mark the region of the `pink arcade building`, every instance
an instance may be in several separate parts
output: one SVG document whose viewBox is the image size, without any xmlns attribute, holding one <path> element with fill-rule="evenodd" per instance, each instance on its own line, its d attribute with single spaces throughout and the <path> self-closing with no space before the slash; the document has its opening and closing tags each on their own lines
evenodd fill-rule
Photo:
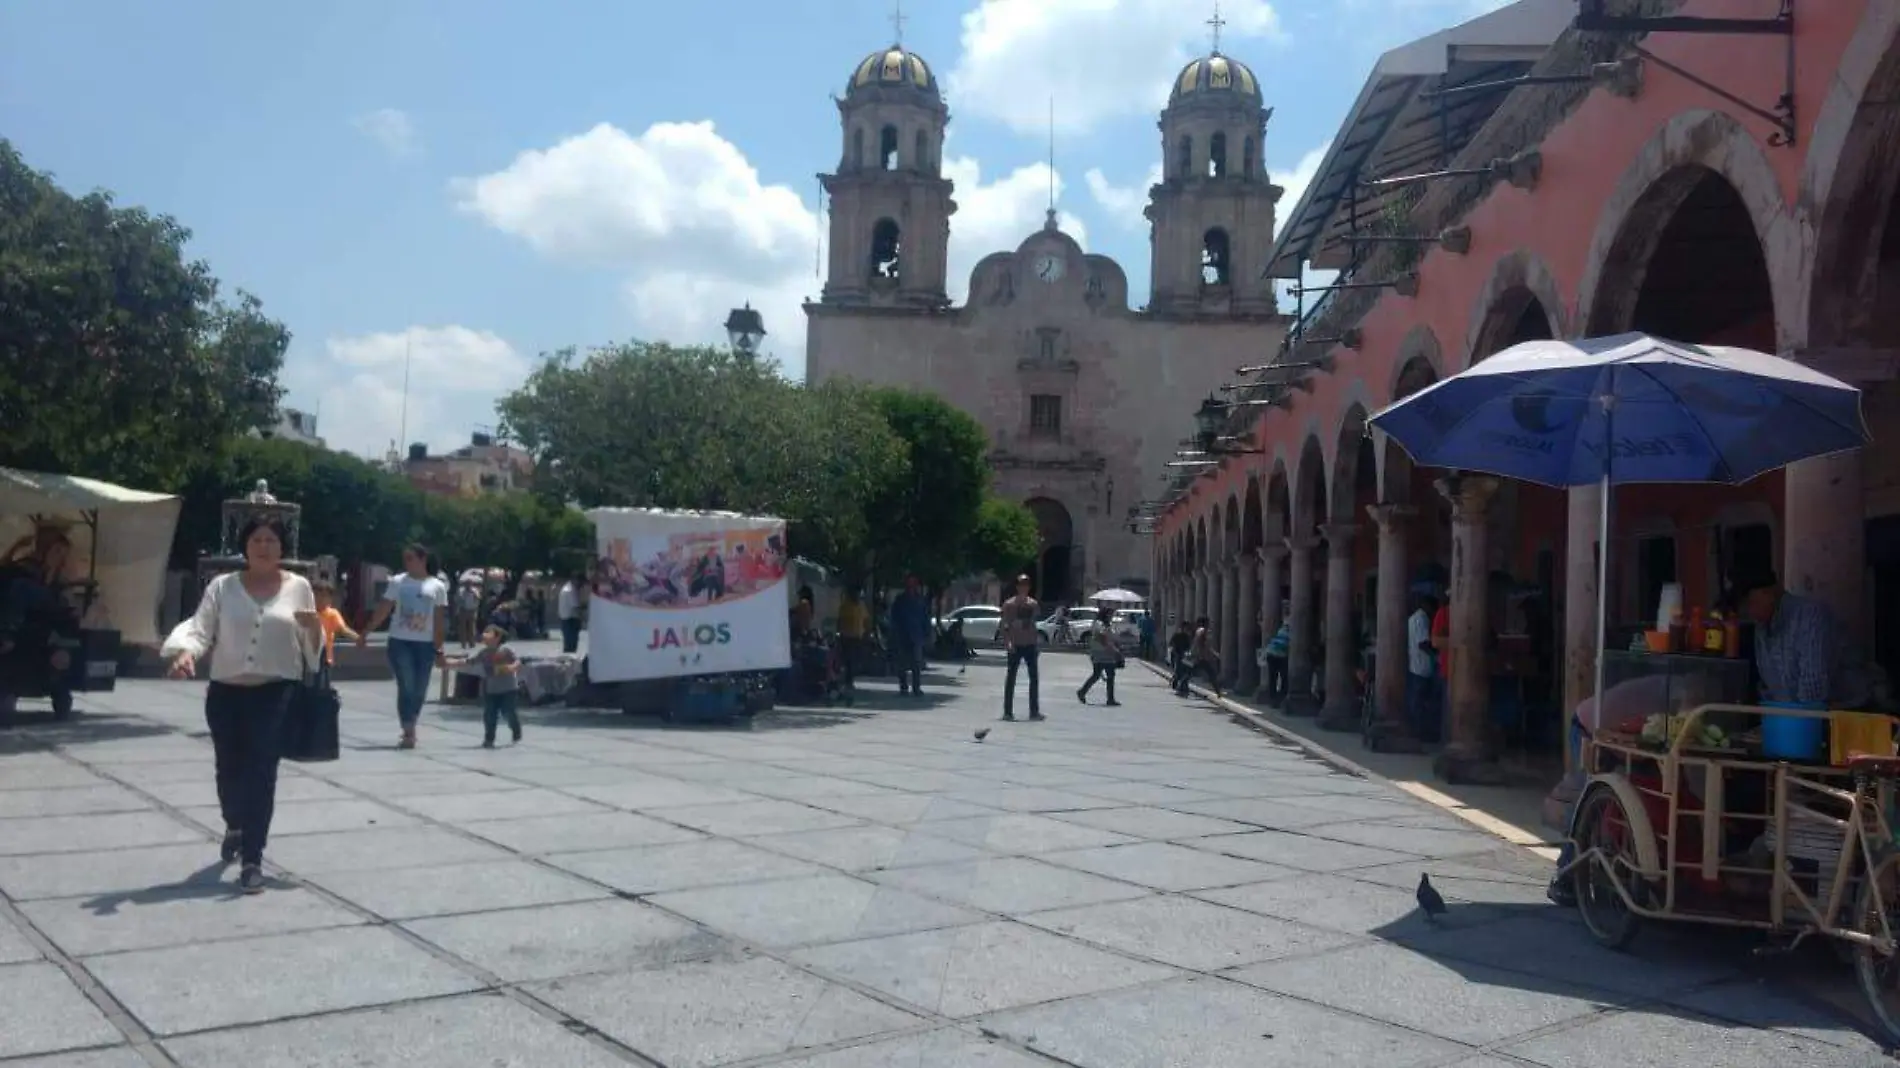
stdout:
<svg viewBox="0 0 1900 1068">
<path fill-rule="evenodd" d="M 1399 448 L 1366 429 L 1371 412 L 1520 341 L 1641 331 L 1689 342 L 1745 346 L 1788 356 L 1858 385 L 1876 445 L 1856 453 L 1805 462 L 1741 486 L 1633 486 L 1616 490 L 1608 606 L 1618 635 L 1653 619 L 1660 589 L 1677 583 L 1685 605 L 1713 605 L 1727 576 L 1742 568 L 1772 568 L 1789 590 L 1825 600 L 1868 661 L 1900 679 L 1900 95 L 1900 2 L 1873 0 L 1526 0 L 1394 50 L 1373 69 L 1315 178 L 1280 230 L 1269 272 L 1286 280 L 1339 271 L 1329 288 L 1302 293 L 1299 322 L 1271 366 L 1227 387 L 1226 426 L 1248 451 L 1172 471 L 1154 525 L 1152 566 L 1159 616 L 1211 617 L 1232 686 L 1249 693 L 1262 685 L 1253 653 L 1287 618 L 1291 626 L 1289 713 L 1316 714 L 1325 728 L 1360 731 L 1362 689 L 1370 691 L 1382 722 L 1370 743 L 1400 749 L 1414 744 L 1396 718 L 1404 703 L 1405 624 L 1420 578 L 1436 578 L 1449 591 L 1451 664 L 1437 774 L 1451 782 L 1496 782 L 1508 766 L 1559 774 L 1569 713 L 1594 688 L 1597 490 L 1564 491 L 1413 466 Z M 1514 691 L 1501 714 L 1498 687 Z"/>
</svg>

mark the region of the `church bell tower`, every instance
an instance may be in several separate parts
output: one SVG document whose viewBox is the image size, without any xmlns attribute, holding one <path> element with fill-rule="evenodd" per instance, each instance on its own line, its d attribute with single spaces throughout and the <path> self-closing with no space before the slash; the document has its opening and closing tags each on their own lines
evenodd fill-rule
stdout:
<svg viewBox="0 0 1900 1068">
<path fill-rule="evenodd" d="M 952 183 L 942 176 L 942 151 L 949 114 L 932 71 L 921 58 L 897 44 L 865 57 L 853 70 L 844 97 L 837 101 L 844 144 L 836 173 L 819 176 L 829 200 L 829 249 L 827 278 L 821 297 L 824 304 L 927 308 L 947 305 L 946 278 L 950 215 L 955 211 Z"/>
<path fill-rule="evenodd" d="M 1153 188 L 1145 214 L 1152 224 L 1151 312 L 1167 315 L 1219 317 L 1269 315 L 1276 311 L 1272 280 L 1262 276 L 1274 241 L 1275 206 L 1283 190 L 1269 181 L 1262 159 L 1266 123 L 1272 112 L 1264 107 L 1259 83 L 1250 68 L 1220 53 L 1217 40 L 1213 52 L 1188 64 L 1175 79 L 1168 104 L 1159 121 L 1164 153 L 1163 181 Z"/>
</svg>

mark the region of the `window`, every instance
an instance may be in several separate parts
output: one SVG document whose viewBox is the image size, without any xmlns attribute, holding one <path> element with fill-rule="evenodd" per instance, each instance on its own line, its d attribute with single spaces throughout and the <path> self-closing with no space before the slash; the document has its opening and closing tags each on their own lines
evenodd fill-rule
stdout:
<svg viewBox="0 0 1900 1068">
<path fill-rule="evenodd" d="M 1720 589 L 1725 589 L 1732 578 L 1740 574 L 1774 573 L 1778 571 L 1773 552 L 1773 536 L 1771 528 L 1765 522 L 1744 525 L 1719 527 L 1715 544 L 1718 555 L 1716 579 Z"/>
<path fill-rule="evenodd" d="M 1185 178 L 1191 176 L 1193 172 L 1193 154 L 1192 137 L 1183 134 L 1178 140 L 1177 155 L 1177 172 L 1179 176 Z"/>
<path fill-rule="evenodd" d="M 1059 395 L 1038 394 L 1030 396 L 1030 431 L 1033 437 L 1059 437 L 1061 432 L 1062 410 L 1062 399 Z"/>
<path fill-rule="evenodd" d="M 881 130 L 879 152 L 881 165 L 884 170 L 893 171 L 897 169 L 898 163 L 898 147 L 899 141 L 897 127 L 887 125 Z"/>
<path fill-rule="evenodd" d="M 1676 539 L 1672 534 L 1641 537 L 1637 540 L 1637 582 L 1634 620 L 1646 620 L 1654 615 L 1659 604 L 1661 591 L 1664 586 L 1677 581 L 1677 562 Z"/>
<path fill-rule="evenodd" d="M 1208 176 L 1217 178 L 1225 176 L 1227 167 L 1226 144 L 1225 134 L 1218 132 L 1211 136 L 1209 146 Z"/>
<path fill-rule="evenodd" d="M 1203 255 L 1203 284 L 1211 286 L 1229 285 L 1231 272 L 1229 240 L 1225 230 L 1217 227 L 1209 230 L 1204 234 Z"/>
<path fill-rule="evenodd" d="M 1037 330 L 1038 338 L 1038 359 L 1044 362 L 1052 363 L 1056 360 L 1058 331 L 1052 328 L 1041 328 Z"/>
</svg>

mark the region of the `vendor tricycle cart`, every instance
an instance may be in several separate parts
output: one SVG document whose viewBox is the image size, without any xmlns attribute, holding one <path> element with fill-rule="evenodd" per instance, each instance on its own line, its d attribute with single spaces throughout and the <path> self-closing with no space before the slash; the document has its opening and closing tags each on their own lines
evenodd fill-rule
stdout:
<svg viewBox="0 0 1900 1068">
<path fill-rule="evenodd" d="M 1578 907 L 1586 927 L 1601 944 L 1620 949 L 1636 935 L 1644 919 L 1761 929 L 1790 949 L 1812 934 L 1828 935 L 1854 963 L 1860 985 L 1881 1025 L 1900 1043 L 1900 959 L 1896 958 L 1896 919 L 1900 917 L 1900 840 L 1896 840 L 1895 781 L 1900 778 L 1900 758 L 1893 755 L 1893 717 L 1711 703 L 1670 718 L 1661 738 L 1603 730 L 1585 745 L 1582 765 L 1590 777 L 1569 823 L 1574 855 L 1557 878 L 1574 878 Z M 1766 716 L 1825 720 L 1835 724 L 1834 758 L 1818 751 L 1807 761 L 1760 755 L 1760 726 Z M 1850 735 L 1875 739 L 1858 752 L 1842 744 Z"/>
</svg>

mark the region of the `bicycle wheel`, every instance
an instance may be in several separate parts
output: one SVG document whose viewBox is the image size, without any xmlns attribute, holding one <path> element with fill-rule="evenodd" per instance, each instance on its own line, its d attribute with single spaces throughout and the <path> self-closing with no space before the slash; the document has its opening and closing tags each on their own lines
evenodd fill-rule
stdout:
<svg viewBox="0 0 1900 1068">
<path fill-rule="evenodd" d="M 1900 932 L 1900 852 L 1888 847 L 1877 854 L 1872 868 L 1863 880 L 1854 910 L 1854 928 L 1873 937 Z M 1873 1012 L 1891 1039 L 1900 1044 L 1900 953 L 1883 951 L 1873 946 L 1861 944 L 1855 946 L 1854 961 L 1857 981 Z"/>
<path fill-rule="evenodd" d="M 1616 792 L 1600 784 L 1588 790 L 1581 801 L 1575 827 L 1577 852 L 1580 856 L 1595 848 L 1601 851 L 1598 859 L 1574 870 L 1579 913 L 1591 936 L 1606 948 L 1621 949 L 1640 931 L 1641 917 L 1631 910 L 1617 886 L 1631 881 L 1637 865 L 1633 826 Z M 1641 884 L 1628 886 L 1632 899 L 1643 900 Z"/>
</svg>

